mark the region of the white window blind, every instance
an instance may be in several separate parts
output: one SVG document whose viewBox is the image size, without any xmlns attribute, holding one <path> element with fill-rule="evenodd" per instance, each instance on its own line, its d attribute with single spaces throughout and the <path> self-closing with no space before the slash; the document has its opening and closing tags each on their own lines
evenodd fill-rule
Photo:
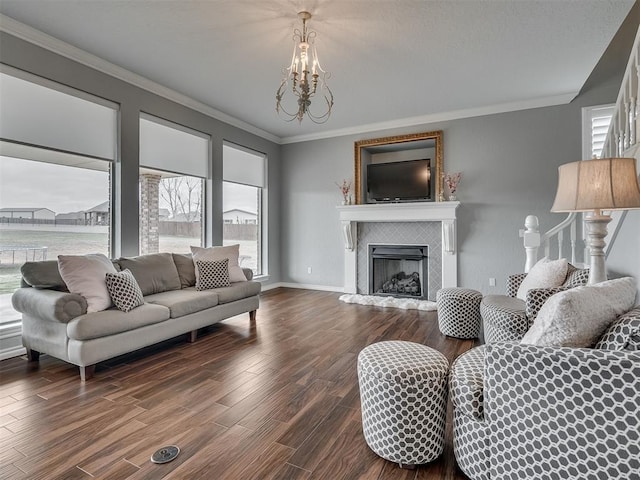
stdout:
<svg viewBox="0 0 640 480">
<path fill-rule="evenodd" d="M 79 92 L 77 96 L 69 93 L 73 89 L 34 77 L 30 82 L 31 75 L 24 73 L 8 74 L 9 67 L 3 67 L 0 77 L 0 137 L 5 140 L 112 160 L 116 159 L 117 139 L 117 105 L 102 99 L 88 100 L 89 95 Z"/>
<path fill-rule="evenodd" d="M 609 106 L 605 107 L 599 107 L 591 110 L 590 128 L 591 136 L 591 158 L 600 158 L 602 154 L 602 151 L 609 128 L 614 110 L 614 106 Z"/>
<path fill-rule="evenodd" d="M 208 178 L 210 136 L 164 120 L 150 115 L 142 114 L 140 120 L 140 166 L 204 178 Z"/>
<path fill-rule="evenodd" d="M 265 175 L 266 158 L 264 154 L 252 151 L 236 146 L 225 144 L 223 147 L 223 180 L 225 181 L 263 188 L 266 184 Z"/>
</svg>

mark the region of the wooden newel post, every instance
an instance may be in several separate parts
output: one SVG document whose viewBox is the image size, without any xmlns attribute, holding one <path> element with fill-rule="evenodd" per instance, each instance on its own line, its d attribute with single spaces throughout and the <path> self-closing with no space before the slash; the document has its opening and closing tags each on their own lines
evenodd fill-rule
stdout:
<svg viewBox="0 0 640 480">
<path fill-rule="evenodd" d="M 528 215 L 525 220 L 525 229 L 520 231 L 520 237 L 522 237 L 526 254 L 526 260 L 524 269 L 524 273 L 528 273 L 532 266 L 537 262 L 538 256 L 538 250 L 541 245 L 539 227 L 539 222 L 537 217 L 533 215 Z"/>
</svg>

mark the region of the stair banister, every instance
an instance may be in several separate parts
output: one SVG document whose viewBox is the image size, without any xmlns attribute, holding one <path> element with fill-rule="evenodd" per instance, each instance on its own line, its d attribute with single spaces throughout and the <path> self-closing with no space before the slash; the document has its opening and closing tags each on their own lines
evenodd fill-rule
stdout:
<svg viewBox="0 0 640 480">
<path fill-rule="evenodd" d="M 544 247 L 545 256 L 549 257 L 550 253 L 550 242 L 553 237 L 557 237 L 558 251 L 558 258 L 562 257 L 563 248 L 564 232 L 566 228 L 570 228 L 571 252 L 571 259 L 572 263 L 576 264 L 576 228 L 575 221 L 577 213 L 571 211 L 563 221 L 545 233 L 541 235 L 539 231 L 539 221 L 536 215 L 530 215 L 525 218 L 525 229 L 520 230 L 520 235 L 523 239 L 526 256 L 524 271 L 526 274 L 530 269 L 538 260 L 538 254 L 539 248 L 542 244 Z"/>
</svg>

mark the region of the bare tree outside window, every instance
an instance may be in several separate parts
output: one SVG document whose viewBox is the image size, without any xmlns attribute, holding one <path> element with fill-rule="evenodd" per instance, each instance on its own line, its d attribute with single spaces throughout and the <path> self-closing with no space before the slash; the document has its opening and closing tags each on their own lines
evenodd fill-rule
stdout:
<svg viewBox="0 0 640 480">
<path fill-rule="evenodd" d="M 190 222 L 200 221 L 200 217 L 202 200 L 202 181 L 200 178 L 184 176 L 178 176 L 176 177 L 166 177 L 161 179 L 160 186 L 160 202 L 161 208 L 168 208 L 171 219 L 180 219 L 181 221 Z"/>
</svg>

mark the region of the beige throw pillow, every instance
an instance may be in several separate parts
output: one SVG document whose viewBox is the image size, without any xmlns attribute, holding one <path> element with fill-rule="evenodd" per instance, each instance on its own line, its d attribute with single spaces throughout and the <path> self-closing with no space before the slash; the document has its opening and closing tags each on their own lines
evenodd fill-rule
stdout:
<svg viewBox="0 0 640 480">
<path fill-rule="evenodd" d="M 108 273 L 118 273 L 110 260 L 104 254 L 89 254 L 84 256 L 62 255 L 58 255 L 58 266 L 61 276 L 71 293 L 75 293 L 85 297 L 88 306 L 86 312 L 96 312 L 104 310 L 112 306 L 112 301 L 106 283 L 105 275 Z"/>
<path fill-rule="evenodd" d="M 229 278 L 230 282 L 243 282 L 247 281 L 243 271 L 239 266 L 239 244 L 227 246 L 219 246 L 206 248 L 191 246 L 192 257 L 195 266 L 196 282 L 198 284 L 199 274 L 197 264 L 198 261 L 216 261 L 228 259 Z"/>
<path fill-rule="evenodd" d="M 551 296 L 541 308 L 532 326 L 522 339 L 520 343 L 544 346 L 569 347 L 587 348 L 596 343 L 603 333 L 616 318 L 633 307 L 636 294 L 635 280 L 629 276 L 596 284 L 574 288 Z"/>
<path fill-rule="evenodd" d="M 516 297 L 526 302 L 526 297 L 528 290 L 536 288 L 551 288 L 561 286 L 566 279 L 568 267 L 568 263 L 566 259 L 550 260 L 545 256 L 532 267 L 522 282 L 519 288 Z"/>
</svg>

